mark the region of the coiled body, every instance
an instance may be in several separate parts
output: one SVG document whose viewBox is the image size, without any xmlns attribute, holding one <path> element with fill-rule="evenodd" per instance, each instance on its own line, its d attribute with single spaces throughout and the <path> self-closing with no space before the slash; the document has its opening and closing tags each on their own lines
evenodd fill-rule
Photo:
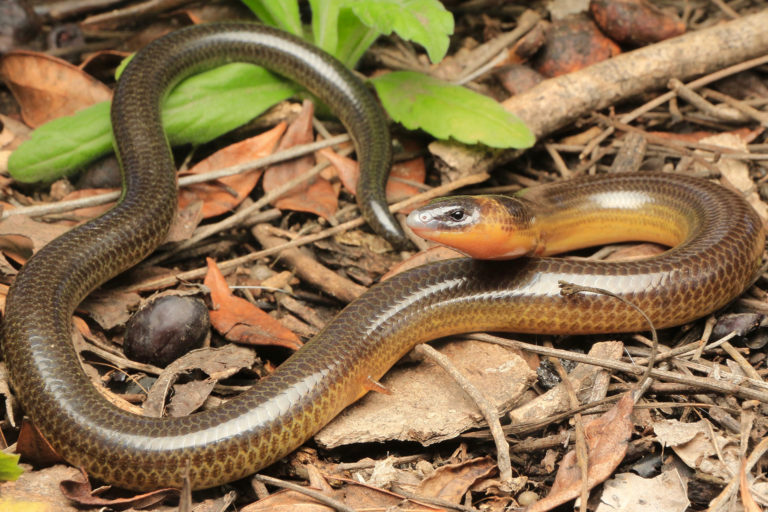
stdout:
<svg viewBox="0 0 768 512">
<path fill-rule="evenodd" d="M 93 387 L 81 368 L 70 341 L 71 313 L 88 291 L 142 258 L 161 241 L 174 213 L 175 179 L 168 148 L 162 137 L 157 104 L 164 90 L 177 78 L 224 60 L 252 60 L 309 84 L 336 110 L 347 108 L 352 83 L 325 80 L 327 63 L 316 55 L 304 66 L 292 55 L 284 62 L 286 47 L 306 58 L 306 47 L 273 32 L 243 24 L 181 31 L 137 56 L 117 92 L 113 116 L 120 157 L 126 173 L 126 187 L 121 204 L 100 218 L 75 229 L 45 247 L 20 271 L 7 299 L 2 348 L 13 385 L 27 413 L 63 457 L 107 483 L 138 490 L 180 485 L 187 473 L 193 488 L 204 488 L 246 476 L 290 453 L 367 390 L 368 378 L 379 379 L 413 344 L 448 334 L 481 330 L 554 333 L 580 333 L 643 330 L 646 326 L 637 314 L 614 299 L 598 295 L 560 296 L 557 280 L 610 289 L 642 307 L 660 327 L 684 323 L 721 307 L 742 291 L 758 266 L 764 238 L 760 219 L 738 195 L 705 181 L 662 175 L 637 175 L 585 181 L 581 190 L 572 183 L 550 187 L 551 197 L 565 201 L 598 189 L 604 197 L 633 191 L 651 199 L 645 212 L 662 205 L 662 212 L 677 212 L 675 220 L 688 219 L 682 244 L 659 257 L 637 262 L 603 263 L 550 259 L 525 259 L 502 263 L 454 260 L 421 267 L 377 285 L 345 309 L 321 333 L 254 388 L 218 408 L 182 418 L 149 418 L 132 415 L 109 404 Z M 340 114 L 358 142 L 363 166 L 375 142 L 368 118 Z M 154 103 L 143 107 L 146 93 Z"/>
</svg>

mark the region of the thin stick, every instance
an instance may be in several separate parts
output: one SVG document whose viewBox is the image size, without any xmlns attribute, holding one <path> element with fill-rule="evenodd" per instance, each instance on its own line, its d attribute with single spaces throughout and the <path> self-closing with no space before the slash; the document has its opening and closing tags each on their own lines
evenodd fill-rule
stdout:
<svg viewBox="0 0 768 512">
<path fill-rule="evenodd" d="M 506 439 L 500 423 L 498 410 L 452 363 L 447 357 L 428 345 L 421 344 L 414 348 L 415 352 L 430 359 L 437 364 L 457 382 L 461 388 L 475 403 L 487 422 L 495 443 L 497 451 L 497 463 L 501 480 L 506 483 L 512 483 L 512 471 L 509 453 L 509 445 Z"/>
<path fill-rule="evenodd" d="M 700 88 L 727 77 L 762 65 L 768 63 L 768 54 L 760 57 L 754 58 L 728 67 L 709 74 L 685 84 L 690 89 L 694 90 Z M 623 115 L 618 119 L 622 123 L 628 123 L 669 101 L 676 97 L 676 91 L 669 91 Z M 615 127 L 611 126 L 602 132 L 596 137 L 589 142 L 580 156 L 583 160 L 588 155 L 595 146 L 599 144 L 608 137 L 615 131 Z"/>
<path fill-rule="evenodd" d="M 260 474 L 255 474 L 252 479 L 277 487 L 295 491 L 310 497 L 336 510 L 343 512 L 357 512 L 357 510 L 343 503 L 320 492 L 297 484 Z"/>
</svg>

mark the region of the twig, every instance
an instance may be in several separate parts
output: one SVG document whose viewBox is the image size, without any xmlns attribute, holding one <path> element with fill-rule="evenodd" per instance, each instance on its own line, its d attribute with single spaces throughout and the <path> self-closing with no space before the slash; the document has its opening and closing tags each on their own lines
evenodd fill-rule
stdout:
<svg viewBox="0 0 768 512">
<path fill-rule="evenodd" d="M 669 81 L 669 88 L 676 92 L 678 96 L 686 101 L 703 113 L 726 122 L 739 123 L 746 123 L 750 118 L 734 108 L 724 105 L 714 105 L 677 79 L 674 78 Z"/>
<path fill-rule="evenodd" d="M 694 90 L 705 86 L 722 79 L 733 75 L 768 63 L 768 55 L 763 55 L 728 67 L 714 72 L 694 80 L 686 84 L 689 89 Z M 623 123 L 629 123 L 676 97 L 675 91 L 669 91 L 623 115 L 618 120 Z M 592 150 L 596 146 L 612 134 L 616 129 L 612 126 L 602 132 L 588 143 L 582 152 L 579 158 L 585 158 Z"/>
<path fill-rule="evenodd" d="M 577 411 L 573 414 L 576 437 L 575 435 L 575 452 L 580 473 L 581 487 L 581 493 L 580 508 L 581 512 L 587 512 L 589 493 L 589 480 L 588 449 L 586 439 L 586 434 L 581 412 Z M 558 358 L 550 357 L 549 360 L 555 367 L 568 396 L 570 404 L 572 409 L 576 409 L 581 405 L 567 373 Z M 561 294 L 563 287 L 561 283 Z"/>
<path fill-rule="evenodd" d="M 764 28 L 768 22 L 768 9 L 735 20 L 692 32 L 629 52 L 627 52 L 577 71 L 546 80 L 528 90 L 505 101 L 503 105 L 523 120 L 538 138 L 569 124 L 588 112 L 605 108 L 618 102 L 653 89 L 663 88 L 670 77 L 675 76 L 683 80 L 719 69 L 723 66 L 759 56 L 765 59 L 768 48 L 768 33 Z M 700 49 L 707 46 L 718 47 L 718 52 L 703 58 Z"/>
<path fill-rule="evenodd" d="M 322 493 L 297 484 L 260 474 L 255 474 L 252 478 L 266 484 L 272 485 L 276 487 L 292 490 L 310 497 L 336 510 L 343 512 L 357 512 L 355 508 L 350 507 L 343 503 Z"/>
<path fill-rule="evenodd" d="M 479 509 L 451 502 L 447 500 L 435 497 L 419 495 L 408 492 L 402 489 L 398 489 L 397 494 L 402 496 L 412 501 L 421 502 L 463 512 L 480 512 Z"/>
<path fill-rule="evenodd" d="M 153 14 L 177 8 L 187 3 L 191 3 L 191 0 L 147 0 L 147 1 L 125 7 L 125 8 L 106 12 L 91 16 L 81 22 L 81 26 L 92 26 L 108 24 L 114 24 L 124 20 L 137 21 L 139 18 Z"/>
<path fill-rule="evenodd" d="M 746 102 L 739 100 L 715 90 L 709 89 L 705 89 L 706 96 L 710 96 L 729 105 L 735 109 L 764 126 L 768 126 L 768 114 L 749 105 Z"/>
<path fill-rule="evenodd" d="M 430 359 L 437 364 L 457 382 L 461 388 L 475 403 L 487 422 L 495 443 L 497 451 L 497 465 L 499 469 L 501 481 L 510 484 L 512 480 L 512 471 L 509 453 L 509 446 L 499 421 L 499 414 L 497 408 L 459 371 L 455 367 L 448 358 L 430 346 L 422 343 L 413 348 L 415 352 Z"/>
<path fill-rule="evenodd" d="M 471 53 L 466 60 L 469 64 L 462 70 L 461 74 L 454 83 L 461 85 L 471 81 L 478 76 L 501 56 L 506 57 L 508 47 L 520 39 L 538 24 L 542 17 L 535 11 L 531 10 L 527 10 L 518 18 L 516 27 L 512 31 L 504 33 L 472 50 Z"/>
</svg>

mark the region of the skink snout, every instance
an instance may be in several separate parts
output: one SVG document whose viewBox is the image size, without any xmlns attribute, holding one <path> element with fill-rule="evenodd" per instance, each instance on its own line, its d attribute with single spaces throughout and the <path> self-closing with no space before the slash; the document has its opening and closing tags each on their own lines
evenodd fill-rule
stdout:
<svg viewBox="0 0 768 512">
<path fill-rule="evenodd" d="M 406 222 L 409 227 L 415 231 L 419 230 L 430 229 L 430 225 L 435 223 L 435 217 L 431 212 L 418 209 L 411 212 L 406 218 Z M 433 225 L 431 229 L 435 229 Z"/>
</svg>

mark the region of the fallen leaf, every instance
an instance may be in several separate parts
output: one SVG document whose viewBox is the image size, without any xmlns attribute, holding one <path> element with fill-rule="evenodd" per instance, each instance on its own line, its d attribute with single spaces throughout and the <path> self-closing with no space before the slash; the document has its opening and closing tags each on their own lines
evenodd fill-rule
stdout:
<svg viewBox="0 0 768 512">
<path fill-rule="evenodd" d="M 15 261 L 23 263 L 35 252 L 52 240 L 70 229 L 67 225 L 37 222 L 25 215 L 13 215 L 0 222 L 0 250 Z"/>
<path fill-rule="evenodd" d="M 255 169 L 250 171 L 218 179 L 213 182 L 201 183 L 183 187 L 179 192 L 179 209 L 181 210 L 198 201 L 203 201 L 202 218 L 208 218 L 232 211 L 237 206 L 248 196 L 255 186 L 263 173 L 263 169 Z M 280 123 L 272 129 L 261 134 L 228 146 L 214 153 L 194 166 L 188 171 L 182 174 L 200 174 L 244 163 L 268 156 L 274 151 L 275 146 L 286 129 L 286 123 Z"/>
<path fill-rule="evenodd" d="M 633 473 L 622 473 L 605 482 L 599 504 L 594 512 L 611 512 L 615 511 L 630 512 L 685 512 L 690 505 L 687 495 L 687 486 L 683 476 L 674 469 L 669 471 L 665 471 L 654 478 L 643 478 Z"/>
<path fill-rule="evenodd" d="M 161 502 L 170 496 L 174 496 L 179 494 L 178 489 L 165 488 L 142 494 L 126 498 L 102 498 L 97 495 L 99 490 L 106 490 L 110 487 L 102 488 L 96 491 L 93 490 L 87 476 L 83 471 L 82 476 L 82 480 L 65 480 L 61 482 L 60 487 L 62 494 L 77 504 L 83 506 L 98 507 L 125 508 L 132 507 L 136 509 L 142 509 Z"/>
<path fill-rule="evenodd" d="M 199 224 L 204 218 L 203 214 L 204 202 L 200 200 L 193 202 L 185 207 L 179 209 L 170 227 L 164 243 L 168 243 L 185 241 L 192 235 Z"/>
<path fill-rule="evenodd" d="M 386 193 L 387 201 L 391 203 L 406 199 L 421 192 L 418 186 L 402 181 L 405 180 L 416 183 L 423 184 L 426 177 L 424 158 L 418 157 L 394 164 L 391 168 L 386 186 Z M 333 165 L 342 184 L 349 193 L 355 196 L 360 173 L 357 161 L 337 153 L 331 148 L 324 148 L 318 151 L 318 155 L 326 159 Z M 417 204 L 410 208 L 416 208 Z M 403 212 L 408 213 L 409 209 Z"/>
<path fill-rule="evenodd" d="M 394 492 L 353 481 L 349 479 L 334 477 L 334 480 L 343 482 L 343 487 L 335 489 L 326 483 L 322 488 L 316 483 L 311 488 L 343 503 L 354 510 L 367 511 L 406 510 L 410 512 L 446 512 L 446 509 L 422 504 L 405 498 Z M 295 491 L 279 491 L 240 509 L 241 512 L 333 512 L 334 509 L 322 504 L 310 497 Z"/>
<path fill-rule="evenodd" d="M 17 441 L 16 452 L 22 455 L 24 460 L 32 463 L 37 466 L 48 466 L 65 462 L 62 457 L 58 454 L 38 429 L 29 421 L 25 419 L 22 424 Z"/>
<path fill-rule="evenodd" d="M 400 201 L 424 191 L 415 184 L 424 184 L 426 177 L 426 169 L 424 160 L 421 156 L 404 161 L 394 163 L 390 171 L 389 177 L 386 187 L 386 193 L 387 201 L 391 203 Z M 409 213 L 419 205 L 414 205 L 409 208 L 403 210 L 403 213 Z"/>
<path fill-rule="evenodd" d="M 666 251 L 667 249 L 660 245 L 652 243 L 641 243 L 639 244 L 632 244 L 619 248 L 606 257 L 604 261 L 627 261 L 637 259 L 643 259 L 660 254 Z"/>
<path fill-rule="evenodd" d="M 99 216 L 114 206 L 117 200 L 105 204 L 87 207 L 79 208 L 69 212 L 69 216 L 86 220 Z M 73 191 L 62 198 L 61 201 L 67 201 L 88 198 L 119 190 L 120 189 L 88 188 Z M 77 223 L 76 221 L 69 221 L 66 223 L 72 225 Z"/>
<path fill-rule="evenodd" d="M 317 151 L 318 160 L 325 158 L 331 165 L 331 169 L 335 170 L 337 176 L 346 190 L 353 195 L 356 195 L 357 184 L 359 180 L 359 166 L 356 160 L 340 154 L 335 151 L 330 146 Z"/>
<path fill-rule="evenodd" d="M 78 311 L 85 312 L 105 330 L 109 330 L 115 327 L 124 325 L 141 301 L 141 296 L 135 292 L 128 292 L 117 289 L 102 289 L 89 295 L 85 301 L 78 306 Z"/>
<path fill-rule="evenodd" d="M 418 495 L 439 498 L 455 504 L 460 504 L 468 490 L 479 480 L 490 476 L 496 469 L 496 463 L 489 457 L 479 457 L 456 464 L 447 464 L 438 468 L 421 482 L 414 493 Z"/>
<path fill-rule="evenodd" d="M 590 489 L 607 479 L 622 460 L 626 452 L 633 425 L 630 418 L 633 408 L 632 393 L 626 393 L 611 409 L 585 426 L 585 431 L 588 453 L 588 488 Z M 579 496 L 581 492 L 581 471 L 577 462 L 575 451 L 570 451 L 564 456 L 549 495 L 534 504 L 526 512 L 542 512 L 547 511 Z"/>
<path fill-rule="evenodd" d="M 72 114 L 81 109 L 99 102 L 111 100 L 112 93 L 109 87 L 95 79 L 77 67 L 61 59 L 42 53 L 23 50 L 16 50 L 5 54 L 0 62 L 0 76 L 6 83 L 20 105 L 22 117 L 28 126 L 37 127 L 53 119 Z"/>
<path fill-rule="evenodd" d="M 727 187 L 730 186 L 736 188 L 754 208 L 764 223 L 768 220 L 768 205 L 761 200 L 754 182 L 750 176 L 750 166 L 746 161 L 730 158 L 720 158 L 717 162 L 717 166 L 721 173 L 721 183 Z M 701 144 L 711 144 L 728 148 L 744 153 L 750 153 L 747 143 L 742 137 L 735 133 L 722 133 L 701 139 Z M 705 157 L 711 161 L 716 157 L 708 152 Z M 698 168 L 700 164 L 694 164 L 694 168 Z M 696 154 L 702 154 L 698 150 Z"/>
<path fill-rule="evenodd" d="M 335 213 L 338 207 L 338 190 L 327 180 L 317 176 L 311 180 L 290 190 L 279 199 L 273 203 L 278 209 L 309 212 L 328 219 Z M 310 155 L 272 166 L 264 173 L 263 188 L 268 193 L 290 181 L 305 174 L 314 166 L 314 158 Z M 308 143 L 313 141 L 312 119 L 314 110 L 313 105 L 310 101 L 305 101 L 300 115 L 291 123 L 277 149 L 282 150 L 298 145 Z"/>
<path fill-rule="evenodd" d="M 706 420 L 690 423 L 685 423 L 675 420 L 660 420 L 654 424 L 653 429 L 659 443 L 663 446 L 669 446 L 680 458 L 688 466 L 712 477 L 726 481 L 730 480 L 733 474 L 738 474 L 740 464 L 740 456 L 737 437 L 730 439 L 722 434 L 719 430 Z"/>
<path fill-rule="evenodd" d="M 698 143 L 709 137 L 720 135 L 730 134 L 735 136 L 747 143 L 751 142 L 765 130 L 761 127 L 753 130 L 746 127 L 740 128 L 726 132 L 700 131 L 681 133 L 658 131 L 649 131 L 648 134 L 668 140 L 674 140 L 691 143 Z M 710 143 L 716 144 L 714 141 Z"/>
<path fill-rule="evenodd" d="M 231 344 L 218 348 L 205 348 L 191 351 L 168 365 L 158 377 L 149 392 L 143 406 L 144 412 L 147 416 L 160 417 L 163 412 L 166 396 L 180 374 L 195 370 L 199 370 L 210 376 L 204 381 L 191 381 L 199 383 L 192 386 L 187 386 L 186 391 L 178 386 L 174 387 L 175 392 L 168 410 L 171 416 L 184 416 L 198 409 L 205 401 L 216 383 L 220 380 L 230 377 L 242 369 L 252 367 L 255 361 L 255 356 L 252 349 Z"/>
<path fill-rule="evenodd" d="M 232 294 L 224 278 L 213 259 L 207 257 L 208 272 L 203 283 L 211 290 L 211 299 L 214 307 L 210 311 L 211 324 L 223 335 L 228 339 L 235 342 L 254 345 L 276 345 L 298 350 L 302 344 L 298 337 L 291 331 L 282 326 L 279 321 L 275 319 L 248 301 Z"/>
</svg>

